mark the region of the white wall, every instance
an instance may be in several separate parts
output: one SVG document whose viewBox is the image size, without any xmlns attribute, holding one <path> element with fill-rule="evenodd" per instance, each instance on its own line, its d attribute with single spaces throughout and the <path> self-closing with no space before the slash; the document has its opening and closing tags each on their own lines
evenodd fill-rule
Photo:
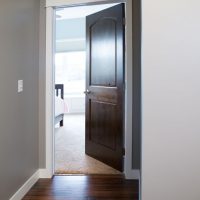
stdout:
<svg viewBox="0 0 200 200">
<path fill-rule="evenodd" d="M 83 96 L 75 96 L 75 95 L 71 97 L 65 97 L 65 101 L 67 104 L 67 114 L 84 114 L 85 112 L 85 97 Z"/>
<path fill-rule="evenodd" d="M 142 157 L 142 200 L 200 200 L 200 0 L 170 0 L 166 1 L 154 0 L 143 0 L 142 4 L 143 32 L 142 38 L 143 42 L 142 47 L 142 60 L 143 108 L 143 114 Z"/>
<path fill-rule="evenodd" d="M 56 52 L 60 52 L 75 51 L 84 51 L 86 48 L 86 35 L 85 24 L 86 22 L 85 17 L 81 17 L 83 18 L 66 19 L 62 20 L 56 20 Z M 66 14 L 68 10 L 67 9 L 69 8 L 66 8 L 65 10 Z"/>
</svg>

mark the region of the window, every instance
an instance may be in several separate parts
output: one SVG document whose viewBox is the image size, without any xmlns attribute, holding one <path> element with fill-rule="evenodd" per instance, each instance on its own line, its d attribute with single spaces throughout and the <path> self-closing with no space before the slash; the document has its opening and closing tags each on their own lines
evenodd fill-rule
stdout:
<svg viewBox="0 0 200 200">
<path fill-rule="evenodd" d="M 78 51 L 76 52 L 72 52 L 56 53 L 55 60 L 55 83 L 58 84 L 64 84 L 64 89 L 65 97 L 72 96 L 84 96 L 83 92 L 85 91 L 85 86 L 86 66 L 86 52 L 84 51 Z"/>
</svg>

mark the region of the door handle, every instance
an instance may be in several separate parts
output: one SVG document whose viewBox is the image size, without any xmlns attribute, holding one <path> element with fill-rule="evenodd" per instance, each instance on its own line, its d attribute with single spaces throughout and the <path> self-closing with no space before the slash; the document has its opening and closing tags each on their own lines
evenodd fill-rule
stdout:
<svg viewBox="0 0 200 200">
<path fill-rule="evenodd" d="M 88 90 L 84 91 L 84 94 L 88 95 L 89 94 L 92 92 L 87 89 Z"/>
</svg>

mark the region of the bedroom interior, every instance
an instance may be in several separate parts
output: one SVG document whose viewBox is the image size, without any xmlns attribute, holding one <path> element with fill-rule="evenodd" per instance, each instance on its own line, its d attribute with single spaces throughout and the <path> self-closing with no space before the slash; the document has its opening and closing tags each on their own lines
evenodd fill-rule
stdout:
<svg viewBox="0 0 200 200">
<path fill-rule="evenodd" d="M 115 4 L 106 5 L 86 6 L 80 12 L 79 7 L 65 8 L 60 8 L 56 10 L 56 39 L 55 66 L 55 174 L 121 174 L 121 172 L 89 156 L 85 154 L 85 95 L 84 93 L 86 85 L 86 21 L 85 17 L 90 14 L 112 6 Z"/>
</svg>

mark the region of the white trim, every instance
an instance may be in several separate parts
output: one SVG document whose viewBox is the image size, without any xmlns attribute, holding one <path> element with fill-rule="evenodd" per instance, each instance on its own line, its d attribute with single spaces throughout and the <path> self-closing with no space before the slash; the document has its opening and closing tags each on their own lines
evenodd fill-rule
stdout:
<svg viewBox="0 0 200 200">
<path fill-rule="evenodd" d="M 140 170 L 132 170 L 134 169 L 131 170 L 128 172 L 129 176 L 127 177 L 125 176 L 126 179 L 129 179 L 140 180 Z"/>
<path fill-rule="evenodd" d="M 52 178 L 52 172 L 47 169 L 39 169 L 39 178 Z"/>
<path fill-rule="evenodd" d="M 40 169 L 36 171 L 23 185 L 10 199 L 11 200 L 21 200 L 28 192 L 37 181 L 41 178 L 52 178 L 52 172 L 47 169 Z"/>
<path fill-rule="evenodd" d="M 39 170 L 35 172 L 23 185 L 10 199 L 11 200 L 20 200 L 24 197 L 34 184 L 38 181 L 39 177 Z"/>
<path fill-rule="evenodd" d="M 84 5 L 93 3 L 91 4 L 99 4 L 114 3 L 126 2 L 126 0 L 46 0 L 46 7 L 60 7 L 70 5 L 75 5 L 79 4 Z"/>
<path fill-rule="evenodd" d="M 62 39 L 56 40 L 56 43 L 60 43 L 69 42 L 83 42 L 86 40 L 83 38 L 72 38 L 70 39 Z"/>
<path fill-rule="evenodd" d="M 83 4 L 100 3 L 105 3 L 122 2 L 126 3 L 126 16 L 127 24 L 125 33 L 126 35 L 126 43 L 125 76 L 126 81 L 125 104 L 125 147 L 126 151 L 125 155 L 124 168 L 125 177 L 128 179 L 134 179 L 138 178 L 138 173 L 135 173 L 132 169 L 132 0 L 71 0 L 46 0 L 47 11 L 46 20 L 46 49 L 47 47 L 46 54 L 46 166 L 48 171 L 53 173 L 53 164 L 54 156 L 53 158 L 54 153 L 53 148 L 54 141 L 53 134 L 53 128 L 52 124 L 53 120 L 53 100 L 52 96 L 54 79 L 53 74 L 53 68 L 54 70 L 53 61 L 53 37 L 54 39 L 53 31 L 53 27 L 54 23 L 53 19 L 54 11 L 53 7 L 58 6 L 66 6 Z"/>
<path fill-rule="evenodd" d="M 54 156 L 53 147 L 53 141 L 54 143 L 53 134 L 53 126 L 52 128 L 53 120 L 53 71 L 53 23 L 53 18 L 54 14 L 53 8 L 50 7 L 46 9 L 46 58 L 46 162 L 45 162 L 48 173 L 50 172 L 52 176 L 53 174 L 53 159 L 54 161 L 53 154 Z"/>
</svg>

